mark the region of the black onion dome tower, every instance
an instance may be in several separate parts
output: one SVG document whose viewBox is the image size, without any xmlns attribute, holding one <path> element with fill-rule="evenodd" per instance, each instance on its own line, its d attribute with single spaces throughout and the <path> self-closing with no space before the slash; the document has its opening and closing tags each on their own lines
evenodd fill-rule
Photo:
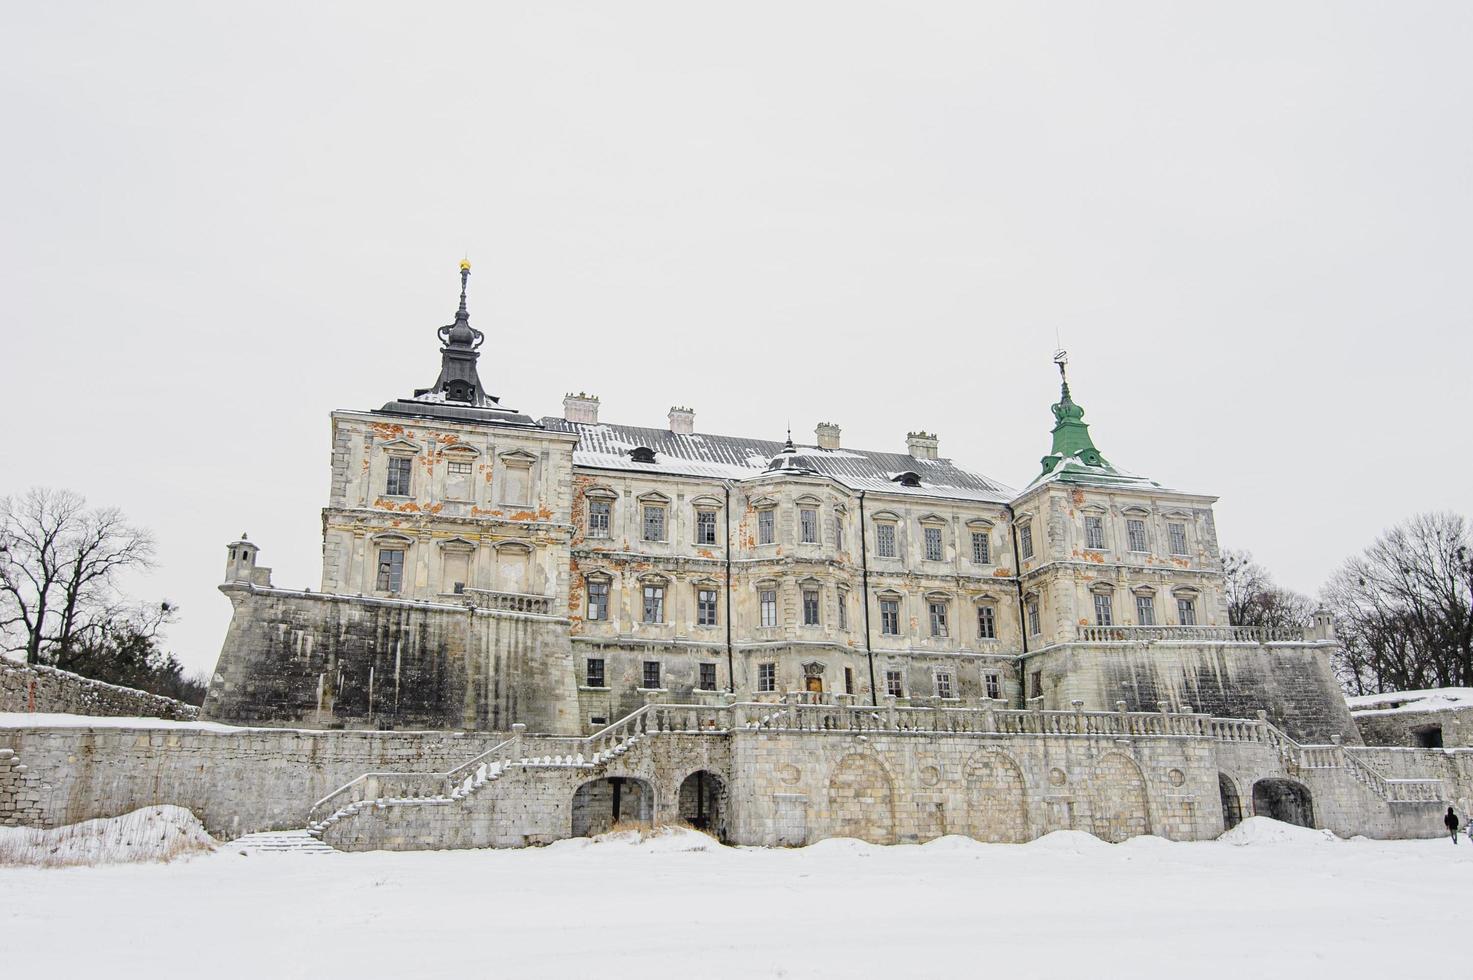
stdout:
<svg viewBox="0 0 1473 980">
<path fill-rule="evenodd" d="M 461 288 L 458 308 L 452 323 L 438 328 L 437 335 L 441 343 L 441 364 L 439 376 L 432 387 L 416 390 L 411 399 L 399 399 L 384 405 L 381 411 L 390 413 L 471 420 L 482 420 L 505 424 L 539 427 L 532 419 L 500 404 L 500 399 L 486 390 L 478 374 L 479 349 L 485 341 L 485 333 L 471 326 L 467 302 L 468 281 L 472 265 L 467 259 L 460 263 Z"/>
</svg>

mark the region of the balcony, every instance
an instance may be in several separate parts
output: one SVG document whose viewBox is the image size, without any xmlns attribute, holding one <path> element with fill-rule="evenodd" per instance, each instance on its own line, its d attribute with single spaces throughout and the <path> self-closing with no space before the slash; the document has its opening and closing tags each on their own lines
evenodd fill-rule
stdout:
<svg viewBox="0 0 1473 980">
<path fill-rule="evenodd" d="M 1076 640 L 1086 643 L 1154 643 L 1159 642 L 1185 644 L 1239 643 L 1297 643 L 1314 641 L 1303 627 L 1278 628 L 1241 626 L 1078 626 Z"/>
<path fill-rule="evenodd" d="M 547 616 L 551 614 L 552 597 L 539 595 L 492 591 L 480 589 L 466 588 L 463 593 L 465 604 L 471 608 L 488 611 L 530 614 Z"/>
</svg>

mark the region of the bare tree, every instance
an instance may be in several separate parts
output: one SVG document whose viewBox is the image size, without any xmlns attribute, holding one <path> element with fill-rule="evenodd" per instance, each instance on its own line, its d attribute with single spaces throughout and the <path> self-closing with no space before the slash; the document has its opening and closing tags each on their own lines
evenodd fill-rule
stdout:
<svg viewBox="0 0 1473 980">
<path fill-rule="evenodd" d="M 22 652 L 26 663 L 63 656 L 83 638 L 105 626 L 130 607 L 117 588 L 117 578 L 126 570 L 152 567 L 155 547 L 151 533 L 129 524 L 117 508 L 87 508 L 84 498 L 70 491 L 34 488 L 19 496 L 0 498 L 0 638 L 6 652 Z"/>
<path fill-rule="evenodd" d="M 1473 685 L 1473 542 L 1467 522 L 1459 515 L 1444 512 L 1418 515 L 1386 532 L 1360 555 L 1348 560 L 1333 576 L 1323 595 L 1336 617 L 1337 630 L 1344 647 L 1337 665 L 1344 684 L 1357 693 Z"/>
<path fill-rule="evenodd" d="M 1309 597 L 1274 583 L 1272 575 L 1245 550 L 1224 549 L 1223 557 L 1228 605 L 1229 623 L 1233 625 L 1284 628 L 1309 625 L 1316 605 Z"/>
</svg>

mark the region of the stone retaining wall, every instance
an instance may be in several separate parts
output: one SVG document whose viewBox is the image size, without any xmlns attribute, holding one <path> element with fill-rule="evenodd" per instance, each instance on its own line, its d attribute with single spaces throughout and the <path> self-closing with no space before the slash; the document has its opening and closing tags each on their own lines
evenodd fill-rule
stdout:
<svg viewBox="0 0 1473 980">
<path fill-rule="evenodd" d="M 232 730 L 99 728 L 0 729 L 0 824 L 51 827 L 93 818 L 116 816 L 148 805 L 175 804 L 192 810 L 212 834 L 226 839 L 250 832 L 303 827 L 312 803 L 367 771 L 444 771 L 477 755 L 506 738 L 492 733 L 302 731 L 274 729 Z"/>
<path fill-rule="evenodd" d="M 143 691 L 109 684 L 45 666 L 25 666 L 0 659 L 0 712 L 66 713 L 108 717 L 152 717 L 173 720 L 193 720 L 199 716 L 199 707 Z"/>
</svg>

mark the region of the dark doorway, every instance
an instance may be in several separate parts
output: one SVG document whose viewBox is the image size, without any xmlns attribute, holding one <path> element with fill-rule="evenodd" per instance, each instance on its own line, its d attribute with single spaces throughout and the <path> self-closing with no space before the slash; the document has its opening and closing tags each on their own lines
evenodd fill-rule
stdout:
<svg viewBox="0 0 1473 980">
<path fill-rule="evenodd" d="M 572 837 L 591 836 L 609 831 L 617 826 L 628 827 L 648 827 L 652 823 L 654 803 L 653 787 L 643 780 L 627 777 L 610 777 L 583 784 L 574 794 L 572 804 Z"/>
<path fill-rule="evenodd" d="M 691 774 L 682 782 L 679 793 L 679 817 L 694 828 L 708 832 L 722 841 L 726 841 L 726 788 L 723 780 L 712 772 L 701 770 Z"/>
<path fill-rule="evenodd" d="M 1231 779 L 1225 774 L 1219 772 L 1219 786 L 1223 817 L 1224 831 L 1229 830 L 1243 820 L 1242 803 L 1236 788 Z"/>
<path fill-rule="evenodd" d="M 1444 747 L 1443 733 L 1441 725 L 1426 725 L 1413 730 L 1414 746 L 1421 748 L 1430 748 L 1439 749 Z"/>
<path fill-rule="evenodd" d="M 1286 779 L 1272 778 L 1258 781 L 1253 787 L 1252 797 L 1254 814 L 1305 827 L 1313 827 L 1314 823 L 1311 793 L 1305 785 Z"/>
</svg>

